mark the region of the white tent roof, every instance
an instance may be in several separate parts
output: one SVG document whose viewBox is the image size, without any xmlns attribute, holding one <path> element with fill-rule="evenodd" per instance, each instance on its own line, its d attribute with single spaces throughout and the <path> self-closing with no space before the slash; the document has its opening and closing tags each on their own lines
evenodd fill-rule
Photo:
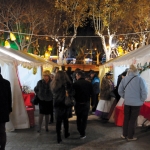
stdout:
<svg viewBox="0 0 150 150">
<path fill-rule="evenodd" d="M 143 64 L 147 62 L 149 63 L 150 61 L 150 45 L 146 45 L 148 46 L 141 47 L 136 50 L 133 51 L 121 57 L 115 59 L 105 64 L 106 66 L 110 66 L 114 65 L 116 66 L 125 65 L 136 64 L 140 63 Z"/>
<path fill-rule="evenodd" d="M 34 66 L 38 66 L 45 65 L 58 66 L 57 64 L 49 61 L 47 61 L 40 57 L 34 55 L 30 55 L 30 54 L 24 52 L 11 49 L 10 49 L 3 47 L 0 46 L 0 56 L 1 60 L 2 58 L 4 59 L 5 57 L 6 61 L 8 59 L 15 60 L 19 63 L 17 64 L 25 64 L 30 66 L 30 65 Z"/>
</svg>

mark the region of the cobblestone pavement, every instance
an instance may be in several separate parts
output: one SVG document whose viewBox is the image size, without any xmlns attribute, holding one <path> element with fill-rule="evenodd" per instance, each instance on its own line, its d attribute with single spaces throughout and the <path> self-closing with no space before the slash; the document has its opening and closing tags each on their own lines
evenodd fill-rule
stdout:
<svg viewBox="0 0 150 150">
<path fill-rule="evenodd" d="M 87 138 L 83 140 L 79 139 L 79 135 L 76 129 L 76 119 L 75 115 L 74 117 L 70 119 L 70 132 L 71 136 L 67 139 L 65 139 L 62 135 L 62 140 L 64 141 L 60 144 L 57 144 L 56 140 L 55 123 L 49 125 L 49 133 L 45 132 L 44 127 L 43 125 L 42 132 L 43 133 L 39 134 L 37 132 L 37 125 L 33 128 L 21 130 L 16 130 L 13 132 L 8 132 L 7 135 L 7 141 L 6 150 L 150 150 L 150 130 L 144 131 L 146 130 L 141 128 L 136 128 L 136 135 L 139 139 L 137 141 L 127 142 L 127 141 L 120 138 L 121 133 L 122 129 L 121 127 L 116 127 L 114 124 L 110 123 L 101 123 L 99 119 L 95 116 L 94 115 L 90 115 L 88 119 L 88 123 L 86 133 Z M 35 117 L 36 119 L 36 125 L 37 123 L 37 117 Z"/>
</svg>

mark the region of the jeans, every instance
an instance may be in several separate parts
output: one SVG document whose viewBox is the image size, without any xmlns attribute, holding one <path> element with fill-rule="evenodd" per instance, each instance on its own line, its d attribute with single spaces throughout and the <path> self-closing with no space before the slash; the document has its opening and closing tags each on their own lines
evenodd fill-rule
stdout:
<svg viewBox="0 0 150 150">
<path fill-rule="evenodd" d="M 124 108 L 124 117 L 123 132 L 123 136 L 128 137 L 130 139 L 132 139 L 134 135 L 135 131 L 135 129 L 136 121 L 140 111 L 140 106 L 131 106 L 125 105 Z"/>
<path fill-rule="evenodd" d="M 75 109 L 77 118 L 76 123 L 77 121 L 77 129 L 79 132 L 81 136 L 85 136 L 85 132 L 87 124 L 88 115 L 90 106 L 88 105 L 90 104 L 76 104 Z"/>
<path fill-rule="evenodd" d="M 0 150 L 5 150 L 6 140 L 6 136 L 5 127 L 5 123 L 0 123 Z"/>
</svg>

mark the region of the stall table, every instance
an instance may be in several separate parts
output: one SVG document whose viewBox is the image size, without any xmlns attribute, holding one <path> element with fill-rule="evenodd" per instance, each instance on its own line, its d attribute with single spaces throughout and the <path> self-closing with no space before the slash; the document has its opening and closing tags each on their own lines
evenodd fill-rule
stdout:
<svg viewBox="0 0 150 150">
<path fill-rule="evenodd" d="M 25 105 L 27 107 L 33 108 L 35 111 L 35 107 L 31 102 L 31 100 L 34 98 L 35 94 L 33 93 L 22 93 Z"/>
<path fill-rule="evenodd" d="M 141 108 L 140 112 L 140 116 L 141 115 L 148 120 L 150 120 L 150 102 L 145 102 Z"/>
<path fill-rule="evenodd" d="M 118 126 L 123 126 L 124 114 L 124 106 L 116 106 L 115 109 L 115 124 Z M 138 115 L 141 115 L 148 120 L 150 120 L 150 102 L 146 102 L 141 106 L 140 110 L 140 114 Z"/>
</svg>

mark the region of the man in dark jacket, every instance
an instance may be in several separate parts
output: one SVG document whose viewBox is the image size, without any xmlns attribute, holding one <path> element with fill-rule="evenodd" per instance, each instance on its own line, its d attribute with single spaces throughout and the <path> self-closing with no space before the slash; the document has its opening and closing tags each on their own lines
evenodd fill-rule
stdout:
<svg viewBox="0 0 150 150">
<path fill-rule="evenodd" d="M 0 150 L 5 150 L 6 140 L 5 124 L 7 122 L 9 122 L 9 115 L 11 111 L 12 113 L 12 102 L 11 91 L 10 82 L 4 79 L 3 78 L 1 74 L 1 67 L 0 70 Z"/>
<path fill-rule="evenodd" d="M 80 139 L 82 139 L 86 138 L 85 130 L 87 125 L 87 120 L 90 107 L 90 98 L 92 94 L 92 84 L 88 81 L 84 80 L 84 73 L 82 71 L 78 71 L 76 74 L 76 78 L 77 80 L 73 85 L 75 92 L 75 98 L 76 102 L 75 106 L 75 110 L 77 117 L 77 130 L 79 131 L 80 135 Z"/>
<path fill-rule="evenodd" d="M 96 114 L 95 113 L 97 107 L 98 101 L 98 96 L 100 92 L 100 80 L 97 76 L 95 72 L 92 70 L 91 69 L 90 76 L 92 80 L 92 84 L 93 90 L 91 102 L 92 108 L 92 114 Z"/>
</svg>

